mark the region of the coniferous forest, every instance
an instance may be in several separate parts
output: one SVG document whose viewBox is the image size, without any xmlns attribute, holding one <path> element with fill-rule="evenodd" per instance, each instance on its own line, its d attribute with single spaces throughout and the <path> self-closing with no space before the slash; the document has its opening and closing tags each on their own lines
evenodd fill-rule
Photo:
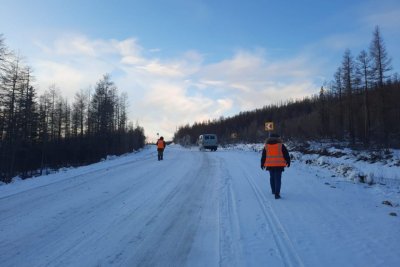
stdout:
<svg viewBox="0 0 400 267">
<path fill-rule="evenodd" d="M 127 97 L 125 93 L 119 94 L 118 89 L 108 74 L 99 79 L 94 88 L 94 92 L 87 90 L 81 90 L 77 92 L 72 103 L 62 97 L 61 90 L 54 85 L 41 95 L 37 94 L 34 84 L 34 77 L 33 70 L 24 64 L 22 60 L 5 45 L 4 39 L 0 34 L 0 182 L 10 182 L 12 178 L 18 175 L 22 178 L 43 174 L 52 169 L 57 169 L 61 167 L 76 166 L 97 162 L 108 155 L 119 155 L 143 147 L 145 143 L 144 129 L 138 125 L 134 126 L 127 118 Z"/>
<path fill-rule="evenodd" d="M 286 139 L 299 140 L 323 140 L 346 141 L 355 146 L 361 146 L 365 148 L 400 148 L 400 82 L 398 74 L 392 72 L 391 59 L 386 49 L 382 35 L 378 26 L 374 30 L 372 40 L 367 51 L 363 50 L 354 56 L 350 50 L 344 51 L 342 61 L 333 75 L 332 81 L 325 84 L 315 95 L 296 100 L 290 100 L 285 103 L 269 105 L 252 111 L 244 112 L 232 117 L 182 126 L 175 132 L 174 141 L 186 144 L 194 144 L 201 133 L 213 133 L 217 134 L 221 143 L 249 142 L 263 142 L 268 134 L 264 128 L 265 122 L 274 121 L 275 131 Z"/>
</svg>

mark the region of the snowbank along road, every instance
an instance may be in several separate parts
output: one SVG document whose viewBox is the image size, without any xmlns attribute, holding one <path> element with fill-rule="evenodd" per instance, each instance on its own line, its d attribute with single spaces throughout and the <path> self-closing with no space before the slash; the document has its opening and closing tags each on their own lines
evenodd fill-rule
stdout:
<svg viewBox="0 0 400 267">
<path fill-rule="evenodd" d="M 259 168 L 260 154 L 255 152 L 233 151 L 202 152 L 177 146 L 168 146 L 163 161 L 157 161 L 155 148 L 85 167 L 54 175 L 44 182 L 45 177 L 33 178 L 39 182 L 20 181 L 26 185 L 20 188 L 14 184 L 0 186 L 0 266 L 256 266 L 400 266 L 400 217 L 387 216 L 391 208 L 380 204 L 385 196 L 383 191 L 344 181 L 334 180 L 323 170 L 314 170 L 294 162 L 292 166 L 283 173 L 281 199 L 276 201 L 270 191 L 268 173 Z"/>
</svg>

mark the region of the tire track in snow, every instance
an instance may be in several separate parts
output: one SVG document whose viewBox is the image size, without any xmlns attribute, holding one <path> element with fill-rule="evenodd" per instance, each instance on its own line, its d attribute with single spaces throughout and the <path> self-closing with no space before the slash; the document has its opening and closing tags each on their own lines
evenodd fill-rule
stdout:
<svg viewBox="0 0 400 267">
<path fill-rule="evenodd" d="M 133 234 L 132 245 L 127 247 L 124 251 L 128 254 L 122 261 L 114 262 L 113 265 L 132 266 L 193 266 L 187 264 L 192 260 L 190 256 L 193 250 L 197 250 L 193 246 L 198 234 L 198 229 L 203 218 L 204 210 L 209 208 L 206 200 L 211 196 L 208 193 L 210 188 L 215 188 L 212 186 L 214 176 L 212 175 L 214 168 L 211 164 L 210 159 L 204 155 L 198 153 L 196 157 L 188 157 L 186 153 L 178 156 L 168 168 L 164 175 L 171 177 L 171 184 L 163 189 L 160 194 L 146 210 L 146 214 L 142 215 L 143 219 L 137 227 Z M 183 162 L 186 162 L 185 167 L 181 167 Z"/>
<path fill-rule="evenodd" d="M 115 168 L 111 168 L 109 173 L 95 176 L 97 183 L 92 183 L 93 177 L 73 186 L 66 184 L 53 192 L 43 191 L 43 187 L 38 188 L 31 194 L 25 191 L 26 196 L 18 200 L 19 195 L 13 195 L 9 197 L 11 202 L 21 203 L 23 209 L 12 206 L 14 215 L 9 217 L 19 225 L 32 216 L 35 220 L 30 219 L 29 227 L 25 227 L 27 232 L 23 234 L 23 239 L 12 242 L 21 242 L 18 246 L 13 244 L 17 249 L 24 252 L 25 257 L 29 257 L 29 247 L 36 247 L 34 253 L 41 255 L 53 247 L 53 255 L 46 256 L 46 265 L 52 266 L 59 265 L 67 259 L 77 255 L 77 251 L 82 251 L 78 256 L 85 252 L 84 248 L 88 244 L 99 243 L 91 241 L 95 239 L 101 239 L 105 229 L 112 229 L 113 225 L 121 219 L 113 207 L 121 209 L 126 198 L 141 187 L 157 170 L 140 171 L 132 182 L 130 176 L 111 179 L 108 177 L 121 172 L 121 167 L 125 164 L 117 164 Z M 105 181 L 110 184 L 112 191 L 106 192 L 97 186 Z M 112 211 L 106 220 L 99 221 L 95 218 L 105 218 L 103 213 Z M 96 193 L 89 193 L 85 196 L 87 187 L 92 187 Z M 52 236 L 49 242 L 42 242 L 41 238 Z M 45 218 L 46 224 L 41 224 L 36 218 Z M 33 209 L 36 207 L 47 207 L 45 212 L 40 209 Z M 32 261 L 32 266 L 43 266 L 44 262 L 35 265 Z M 125 185 L 114 187 L 115 183 L 121 183 Z M 74 200 L 70 195 L 73 191 Z M 10 257 L 17 257 L 13 253 Z M 63 229 L 62 234 L 59 229 Z"/>
<path fill-rule="evenodd" d="M 296 251 L 292 243 L 290 238 L 284 228 L 282 224 L 276 215 L 272 207 L 271 206 L 267 206 L 264 204 L 268 201 L 260 189 L 255 183 L 248 173 L 243 171 L 244 176 L 248 182 L 252 189 L 260 205 L 262 211 L 271 231 L 272 231 L 274 240 L 276 244 L 285 266 L 292 266 L 296 267 L 300 266 L 304 266 L 304 264 L 299 256 Z M 243 167 L 242 170 L 246 170 Z"/>
<path fill-rule="evenodd" d="M 241 233 L 240 234 L 239 216 L 237 212 L 236 200 L 232 186 L 232 179 L 229 174 L 227 169 L 220 162 L 220 166 L 222 173 L 221 178 L 222 178 L 220 187 L 219 214 L 219 234 L 220 232 L 219 247 L 220 259 L 219 266 L 244 266 L 244 262 L 242 258 L 243 252 L 242 248 L 237 240 L 240 239 Z M 227 224 L 226 219 L 230 219 Z"/>
</svg>

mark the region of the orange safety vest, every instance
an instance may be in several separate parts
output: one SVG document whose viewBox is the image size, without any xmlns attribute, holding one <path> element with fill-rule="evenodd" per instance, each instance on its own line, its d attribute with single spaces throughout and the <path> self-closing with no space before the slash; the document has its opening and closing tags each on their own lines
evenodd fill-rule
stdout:
<svg viewBox="0 0 400 267">
<path fill-rule="evenodd" d="M 282 152 L 282 146 L 281 142 L 276 144 L 267 144 L 265 145 L 266 155 L 264 166 L 269 167 L 284 167 L 288 166 Z"/>
<path fill-rule="evenodd" d="M 157 143 L 157 148 L 160 149 L 164 149 L 164 142 L 162 140 L 158 140 Z"/>
</svg>

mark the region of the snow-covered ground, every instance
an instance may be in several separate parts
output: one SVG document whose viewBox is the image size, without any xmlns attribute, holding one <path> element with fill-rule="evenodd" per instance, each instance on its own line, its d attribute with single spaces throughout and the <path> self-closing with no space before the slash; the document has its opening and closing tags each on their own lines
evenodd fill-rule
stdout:
<svg viewBox="0 0 400 267">
<path fill-rule="evenodd" d="M 349 156 L 335 157 L 295 153 L 292 166 L 283 173 L 281 200 L 275 200 L 270 192 L 268 172 L 260 170 L 260 144 L 250 146 L 238 146 L 221 149 L 216 152 L 200 152 L 197 148 L 187 149 L 174 145 L 167 147 L 164 161 L 157 161 L 155 148 L 147 148 L 138 153 L 130 154 L 84 167 L 63 170 L 57 173 L 0 186 L 0 266 L 367 266 L 400 266 L 400 198 L 399 167 L 395 160 L 391 163 L 365 163 Z M 360 183 L 359 175 L 365 174 L 374 180 L 364 179 L 369 183 Z"/>
</svg>

